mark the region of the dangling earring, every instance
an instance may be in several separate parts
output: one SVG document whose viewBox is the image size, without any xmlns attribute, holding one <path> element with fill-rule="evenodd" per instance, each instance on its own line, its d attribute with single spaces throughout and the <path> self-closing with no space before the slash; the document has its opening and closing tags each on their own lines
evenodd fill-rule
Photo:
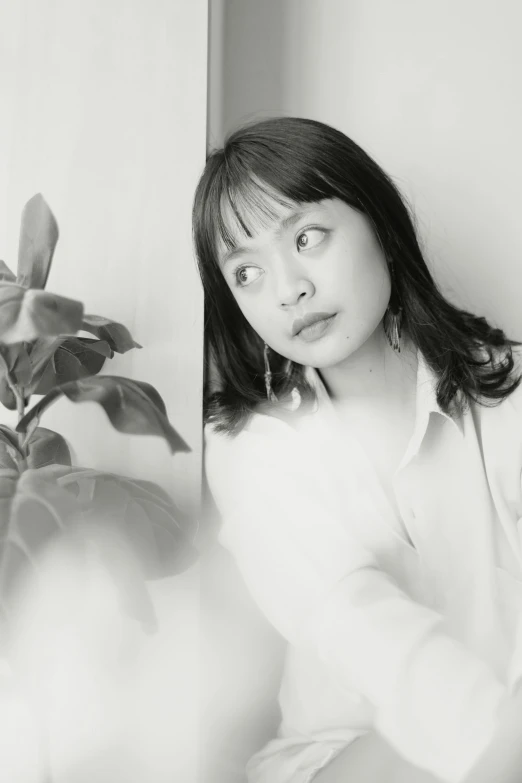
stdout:
<svg viewBox="0 0 522 783">
<path fill-rule="evenodd" d="M 396 352 L 400 353 L 400 346 L 401 332 L 403 313 L 403 309 L 398 301 L 397 296 L 394 291 L 395 287 L 395 272 L 393 262 L 389 264 L 392 287 L 392 292 L 389 304 L 384 317 L 383 324 L 384 331 L 390 345 Z"/>
<path fill-rule="evenodd" d="M 265 341 L 264 346 L 264 361 L 265 371 L 264 375 L 267 399 L 271 402 L 276 402 L 278 401 L 276 396 L 272 389 L 271 381 L 272 379 L 272 373 L 270 367 L 268 355 L 269 348 Z"/>
<path fill-rule="evenodd" d="M 390 345 L 396 352 L 400 353 L 400 344 L 403 308 L 400 306 L 396 308 L 389 306 L 385 314 L 383 325 L 386 336 Z"/>
</svg>

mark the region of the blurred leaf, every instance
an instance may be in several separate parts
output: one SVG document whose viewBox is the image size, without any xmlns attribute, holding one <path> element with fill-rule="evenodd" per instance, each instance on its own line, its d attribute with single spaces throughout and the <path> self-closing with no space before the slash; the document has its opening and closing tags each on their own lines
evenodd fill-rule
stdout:
<svg viewBox="0 0 522 783">
<path fill-rule="evenodd" d="M 29 353 L 33 376 L 40 371 L 41 365 L 46 363 L 53 354 L 54 352 L 67 337 L 66 335 L 61 335 L 63 336 L 40 337 L 33 341 L 30 346 Z"/>
<path fill-rule="evenodd" d="M 53 336 L 49 337 L 40 337 L 31 343 L 29 353 L 32 372 L 32 386 L 34 387 L 39 378 L 43 373 L 47 364 L 63 342 L 69 339 L 67 335 Z"/>
<path fill-rule="evenodd" d="M 10 428 L 4 425 L 0 425 L 0 471 L 5 469 L 12 470 L 19 470 L 19 464 L 24 461 L 24 456 L 21 450 L 20 443 L 20 436 Z"/>
<path fill-rule="evenodd" d="M 3 260 L 0 260 L 0 281 L 9 282 L 13 283 L 16 282 L 16 277 L 14 274 Z"/>
<path fill-rule="evenodd" d="M 37 567 L 37 556 L 48 543 L 59 538 L 71 542 L 71 534 L 85 551 L 100 543 L 99 554 L 104 557 L 107 569 L 119 588 L 123 608 L 149 630 L 154 626 L 154 611 L 143 579 L 161 578 L 184 571 L 195 562 L 198 554 L 192 543 L 194 524 L 175 505 L 165 492 L 154 485 L 92 470 L 59 465 L 50 465 L 36 470 L 28 469 L 21 473 L 8 469 L 0 470 L 0 601 L 8 612 L 11 592 L 19 577 Z M 120 571 L 117 548 L 106 550 L 104 531 L 115 535 L 112 540 L 128 546 L 139 566 L 139 572 Z"/>
<path fill-rule="evenodd" d="M 8 601 L 12 589 L 24 570 L 34 562 L 35 556 L 44 544 L 59 532 L 65 530 L 72 520 L 78 509 L 73 496 L 43 472 L 35 470 L 28 470 L 21 472 L 6 469 L 0 471 L 0 597 L 3 602 Z"/>
<path fill-rule="evenodd" d="M 149 384 L 117 376 L 100 376 L 67 383 L 51 391 L 24 416 L 17 426 L 17 431 L 24 432 L 35 416 L 40 417 L 45 410 L 63 394 L 73 402 L 95 401 L 102 406 L 115 429 L 123 433 L 132 434 L 155 435 L 162 437 L 166 440 L 173 454 L 180 451 L 189 452 L 190 448 L 172 426 L 168 420 L 164 403 L 157 391 Z"/>
<path fill-rule="evenodd" d="M 19 247 L 17 280 L 20 285 L 28 288 L 41 289 L 45 288 L 59 234 L 57 224 L 53 214 L 42 195 L 38 193 L 28 201 L 22 213 Z"/>
<path fill-rule="evenodd" d="M 150 482 L 145 482 L 98 471 L 73 467 L 54 471 L 54 477 L 58 486 L 67 489 L 75 496 L 83 511 L 83 520 L 100 519 L 110 523 L 111 527 L 120 531 L 133 550 L 142 567 L 146 579 L 162 578 L 182 572 L 194 563 L 198 554 L 192 542 L 195 531 L 194 522 L 177 508 L 172 499 L 161 488 Z"/>
<path fill-rule="evenodd" d="M 29 358 L 31 369 L 31 376 L 30 381 L 27 385 L 27 390 L 28 394 L 34 394 L 39 382 L 54 354 L 61 344 L 69 338 L 65 335 L 58 336 L 36 338 L 29 346 Z"/>
<path fill-rule="evenodd" d="M 83 338 L 76 338 L 81 341 L 84 346 L 88 345 L 90 351 L 93 351 L 101 355 L 106 358 L 111 358 L 114 356 L 114 352 L 106 341 L 102 340 L 88 338 L 82 337 Z"/>
<path fill-rule="evenodd" d="M 4 425 L 0 425 L 0 471 L 6 469 L 18 470 L 20 472 L 29 468 L 34 469 L 56 464 L 71 466 L 71 455 L 66 441 L 60 434 L 42 427 L 36 427 L 24 449 L 23 443 L 25 435 L 19 433 Z"/>
<path fill-rule="evenodd" d="M 27 467 L 31 469 L 42 468 L 51 464 L 71 466 L 71 456 L 69 448 L 66 441 L 62 435 L 51 430 L 38 426 L 32 434 L 28 444 Z"/>
<path fill-rule="evenodd" d="M 6 425 L 0 425 L 0 440 L 13 447 L 14 449 L 19 450 L 19 436 L 17 432 Z"/>
<path fill-rule="evenodd" d="M 113 354 L 107 342 L 90 338 L 72 337 L 57 339 L 44 345 L 41 340 L 35 352 L 31 352 L 31 361 L 33 365 L 33 375 L 30 387 L 30 392 L 40 395 L 44 395 L 59 385 L 96 374 L 103 368 L 106 358 L 110 358 Z"/>
<path fill-rule="evenodd" d="M 124 353 L 134 348 L 141 348 L 142 346 L 135 342 L 131 336 L 127 328 L 121 324 L 100 316 L 92 315 L 85 315 L 81 329 L 97 336 L 98 338 L 107 342 L 113 351 L 120 353 Z"/>
<path fill-rule="evenodd" d="M 17 403 L 16 398 L 12 390 L 7 381 L 7 375 L 4 371 L 4 368 L 0 364 L 0 402 L 9 410 L 17 410 Z"/>
<path fill-rule="evenodd" d="M 31 378 L 32 370 L 26 344 L 22 342 L 6 345 L 0 344 L 0 353 L 5 363 L 7 369 L 18 386 L 24 386 L 28 384 Z"/>
<path fill-rule="evenodd" d="M 10 355 L 11 367 L 11 372 L 18 386 L 23 387 L 27 386 L 31 379 L 32 373 L 32 369 L 26 344 L 22 342 L 13 344 L 5 347 Z"/>
<path fill-rule="evenodd" d="M 19 285 L 8 283 L 0 283 L 0 343 L 11 344 L 19 342 L 30 342 L 39 337 L 75 333 L 82 327 L 83 306 L 81 302 L 38 290 L 27 290 Z"/>
<path fill-rule="evenodd" d="M 11 410 L 15 410 L 17 406 L 16 398 L 11 386 L 13 383 L 21 391 L 29 382 L 32 373 L 27 350 L 25 343 L 15 343 L 11 345 L 2 345 L 0 342 L 0 401 L 6 407 Z M 24 396 L 27 396 L 24 388 Z"/>
</svg>

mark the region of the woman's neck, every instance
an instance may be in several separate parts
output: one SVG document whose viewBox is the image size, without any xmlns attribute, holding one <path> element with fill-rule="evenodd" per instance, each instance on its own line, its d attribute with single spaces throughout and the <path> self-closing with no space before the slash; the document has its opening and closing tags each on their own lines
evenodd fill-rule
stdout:
<svg viewBox="0 0 522 783">
<path fill-rule="evenodd" d="M 366 402 L 373 407 L 382 403 L 386 406 L 402 405 L 411 401 L 415 391 L 417 370 L 417 350 L 405 333 L 401 339 L 401 354 L 394 351 L 389 344 L 380 325 L 365 343 L 341 364 L 320 370 L 320 374 L 333 402 L 354 404 Z"/>
</svg>

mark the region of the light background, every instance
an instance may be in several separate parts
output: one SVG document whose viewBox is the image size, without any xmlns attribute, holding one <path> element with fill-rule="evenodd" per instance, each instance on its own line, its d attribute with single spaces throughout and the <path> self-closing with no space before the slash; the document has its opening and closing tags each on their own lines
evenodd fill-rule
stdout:
<svg viewBox="0 0 522 783">
<path fill-rule="evenodd" d="M 112 429 L 103 411 L 93 403 L 76 405 L 61 399 L 41 423 L 62 432 L 73 445 L 76 464 L 153 480 L 166 487 L 185 508 L 198 508 L 201 470 L 201 409 L 203 346 L 203 303 L 191 245 L 191 198 L 205 159 L 206 133 L 208 6 L 203 0 L 8 0 L 0 4 L 0 257 L 15 269 L 21 208 L 34 193 L 42 192 L 55 214 L 61 230 L 47 290 L 83 300 L 87 312 L 109 316 L 126 324 L 143 349 L 112 360 L 103 371 L 147 381 L 155 385 L 165 401 L 172 422 L 192 448 L 192 454 L 172 457 L 161 439 L 123 436 Z M 199 565 L 181 576 L 149 585 L 160 623 L 160 633 L 149 642 L 147 665 L 138 675 L 142 701 L 131 755 L 116 753 L 111 780 L 128 780 L 130 758 L 143 781 L 197 780 L 198 744 Z M 62 725 L 55 742 L 57 770 L 55 783 L 62 783 L 58 746 L 74 742 L 78 726 Z M 81 780 L 104 780 L 101 770 L 90 769 L 86 758 Z M 0 417 L 4 424 L 13 421 L 12 413 L 2 409 Z"/>
</svg>

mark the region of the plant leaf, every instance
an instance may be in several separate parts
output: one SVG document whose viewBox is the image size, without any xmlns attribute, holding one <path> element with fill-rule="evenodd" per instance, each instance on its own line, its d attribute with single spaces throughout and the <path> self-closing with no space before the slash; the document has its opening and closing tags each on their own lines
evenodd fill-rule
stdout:
<svg viewBox="0 0 522 783">
<path fill-rule="evenodd" d="M 15 384 L 27 397 L 25 388 L 30 381 L 32 371 L 27 350 L 25 343 L 17 343 L 10 345 L 2 345 L 0 342 L 0 400 L 4 406 L 11 410 L 15 410 L 17 406 L 16 399 L 10 384 Z"/>
<path fill-rule="evenodd" d="M 39 416 L 62 394 L 74 402 L 95 401 L 102 406 L 115 429 L 123 433 L 161 436 L 166 440 L 172 453 L 190 451 L 189 447 L 168 421 L 163 400 L 156 390 L 149 384 L 117 376 L 96 376 L 77 381 L 69 382 L 52 390 L 29 411 L 18 424 L 17 431 L 24 432 L 35 416 Z"/>
<path fill-rule="evenodd" d="M 23 389 L 30 383 L 32 373 L 32 369 L 26 343 L 16 343 L 7 347 L 11 349 L 13 354 L 11 371 L 17 384 Z"/>
<path fill-rule="evenodd" d="M 25 205 L 22 215 L 19 246 L 17 283 L 26 288 L 44 289 L 46 284 L 59 234 L 57 223 L 52 212 L 41 194 L 36 194 Z"/>
<path fill-rule="evenodd" d="M 72 492 L 82 507 L 85 519 L 96 518 L 110 522 L 111 527 L 118 530 L 130 545 L 142 567 L 146 579 L 162 578 L 179 573 L 192 565 L 198 555 L 193 543 L 195 528 L 194 521 L 180 511 L 170 497 L 161 488 L 150 482 L 142 482 L 119 476 L 88 469 L 75 468 L 65 469 L 53 473 L 58 486 Z"/>
<path fill-rule="evenodd" d="M 16 410 L 17 406 L 17 402 L 14 394 L 10 386 L 7 381 L 7 373 L 0 362 L 0 402 L 9 410 Z"/>
<path fill-rule="evenodd" d="M 47 352 L 42 348 L 35 357 L 31 353 L 31 359 L 36 363 L 30 388 L 31 393 L 45 395 L 56 386 L 96 374 L 102 369 L 106 359 L 114 355 L 107 342 L 88 338 L 73 337 L 55 341 L 47 347 Z"/>
<path fill-rule="evenodd" d="M 24 456 L 20 448 L 19 435 L 10 428 L 5 425 L 0 425 L 0 471 L 5 469 L 14 470 L 19 470 L 19 464 L 24 461 Z"/>
<path fill-rule="evenodd" d="M 60 336 L 42 337 L 36 339 L 30 346 L 29 351 L 29 355 L 31 366 L 32 375 L 31 380 L 31 386 L 34 389 L 39 379 L 45 371 L 47 365 L 51 360 L 55 352 L 62 343 L 68 338 L 64 335 Z"/>
<path fill-rule="evenodd" d="M 31 381 L 32 370 L 29 358 L 27 347 L 24 342 L 20 342 L 7 345 L 0 344 L 0 352 L 7 368 L 17 386 L 24 387 Z"/>
<path fill-rule="evenodd" d="M 20 342 L 31 342 L 39 337 L 46 337 L 55 335 L 76 333 L 81 327 L 83 314 L 83 306 L 81 302 L 38 290 L 31 289 L 27 290 L 20 285 L 9 283 L 0 283 L 0 343 L 9 344 Z"/>
<path fill-rule="evenodd" d="M 41 468 L 50 465 L 63 465 L 70 466 L 72 461 L 70 451 L 65 438 L 60 434 L 48 429 L 38 426 L 32 434 L 28 444 L 27 467 L 33 469 Z"/>
<path fill-rule="evenodd" d="M 17 402 L 8 379 L 10 375 L 11 358 L 9 355 L 9 346 L 2 346 L 0 343 L 0 400 L 5 407 L 10 410 L 16 410 L 17 406 Z"/>
<path fill-rule="evenodd" d="M 85 315 L 81 329 L 97 336 L 98 338 L 107 342 L 113 351 L 117 352 L 122 354 L 134 348 L 141 348 L 142 346 L 134 341 L 126 327 L 121 324 L 100 316 L 92 315 Z"/>
<path fill-rule="evenodd" d="M 0 281 L 13 283 L 16 282 L 16 277 L 11 270 L 3 260 L 0 260 Z"/>
<path fill-rule="evenodd" d="M 17 433 L 12 429 L 6 425 L 0 425 L 0 440 L 13 448 L 18 451 L 19 449 L 19 437 Z"/>
<path fill-rule="evenodd" d="M 20 472 L 13 470 L 0 470 L 0 598 L 5 610 L 5 603 L 9 600 L 11 591 L 22 572 L 33 564 L 36 553 L 55 535 L 66 528 L 71 522 L 78 509 L 77 503 L 72 495 L 52 481 L 41 471 L 31 470 Z"/>
<path fill-rule="evenodd" d="M 29 442 L 26 446 L 24 451 L 22 443 L 24 436 L 4 425 L 0 425 L 0 471 L 7 469 L 22 471 L 30 468 L 35 469 L 50 465 L 71 465 L 71 455 L 67 443 L 62 435 L 42 427 L 37 427 L 31 435 Z"/>
<path fill-rule="evenodd" d="M 155 623 L 154 610 L 143 579 L 160 578 L 181 572 L 194 564 L 198 554 L 193 544 L 193 523 L 179 511 L 163 490 L 148 482 L 141 482 L 97 471 L 60 465 L 50 465 L 36 470 L 29 469 L 20 474 L 14 470 L 0 470 L 0 604 L 8 615 L 12 589 L 23 574 L 30 575 L 37 565 L 37 556 L 47 544 L 61 536 L 66 546 L 71 543 L 78 556 L 78 565 L 85 561 L 81 551 L 96 549 L 118 587 L 123 608 L 149 630 Z M 114 556 L 120 551 L 105 545 L 113 541 L 128 546 L 139 568 L 131 571 L 119 568 L 120 558 Z"/>
</svg>

